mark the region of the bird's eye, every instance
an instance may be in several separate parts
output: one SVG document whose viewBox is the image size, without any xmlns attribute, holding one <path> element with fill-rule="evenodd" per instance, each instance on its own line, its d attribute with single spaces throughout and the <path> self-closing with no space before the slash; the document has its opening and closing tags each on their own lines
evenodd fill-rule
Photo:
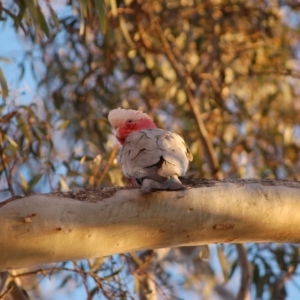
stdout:
<svg viewBox="0 0 300 300">
<path fill-rule="evenodd" d="M 127 123 L 132 123 L 133 121 L 134 120 L 131 119 L 127 120 Z"/>
</svg>

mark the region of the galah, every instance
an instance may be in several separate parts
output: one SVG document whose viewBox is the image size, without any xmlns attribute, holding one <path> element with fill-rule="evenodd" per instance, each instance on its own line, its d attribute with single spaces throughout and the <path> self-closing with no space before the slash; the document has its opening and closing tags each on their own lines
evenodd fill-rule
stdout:
<svg viewBox="0 0 300 300">
<path fill-rule="evenodd" d="M 108 116 L 108 120 L 115 130 L 117 139 L 123 146 L 120 155 L 120 161 L 123 174 L 135 186 L 141 186 L 142 192 L 150 192 L 158 190 L 174 190 L 185 189 L 178 177 L 184 176 L 187 170 L 189 161 L 192 161 L 193 157 L 182 137 L 175 133 L 158 128 L 147 114 L 137 110 L 117 108 L 111 111 Z"/>
</svg>

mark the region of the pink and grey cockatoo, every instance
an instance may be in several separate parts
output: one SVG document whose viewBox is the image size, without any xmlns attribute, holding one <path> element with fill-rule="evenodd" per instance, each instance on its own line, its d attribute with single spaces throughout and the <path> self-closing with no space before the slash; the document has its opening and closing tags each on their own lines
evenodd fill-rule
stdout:
<svg viewBox="0 0 300 300">
<path fill-rule="evenodd" d="M 192 161 L 193 157 L 182 137 L 177 134 L 158 128 L 146 113 L 130 109 L 123 109 L 119 108 L 111 111 L 108 116 L 108 120 L 116 132 L 116 136 L 118 140 L 123 146 L 120 156 L 120 161 L 123 174 L 127 177 L 134 186 L 141 186 L 142 192 L 150 192 L 158 190 L 174 190 L 185 189 L 178 177 L 184 176 L 187 170 L 189 161 Z"/>
</svg>

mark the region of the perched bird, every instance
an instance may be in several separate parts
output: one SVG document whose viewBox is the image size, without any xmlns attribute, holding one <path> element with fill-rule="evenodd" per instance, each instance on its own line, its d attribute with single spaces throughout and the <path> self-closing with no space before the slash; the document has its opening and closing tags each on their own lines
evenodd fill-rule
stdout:
<svg viewBox="0 0 300 300">
<path fill-rule="evenodd" d="M 158 190 L 174 190 L 185 189 L 178 177 L 179 176 L 184 176 L 187 170 L 189 161 L 192 161 L 193 157 L 189 149 L 182 138 L 177 134 L 158 128 L 146 113 L 130 109 L 125 109 L 119 108 L 111 111 L 108 116 L 108 120 L 116 132 L 116 136 L 118 140 L 123 146 L 120 156 L 120 161 L 123 174 L 127 177 L 134 186 L 141 186 L 142 192 L 150 192 Z"/>
</svg>

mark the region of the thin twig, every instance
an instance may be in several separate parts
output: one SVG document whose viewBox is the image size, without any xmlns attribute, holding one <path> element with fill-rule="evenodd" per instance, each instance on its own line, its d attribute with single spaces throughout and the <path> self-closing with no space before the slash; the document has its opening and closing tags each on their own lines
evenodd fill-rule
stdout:
<svg viewBox="0 0 300 300">
<path fill-rule="evenodd" d="M 10 10 L 2 6 L 2 11 L 6 13 L 7 15 L 11 17 L 11 18 L 14 22 L 14 26 L 17 27 L 17 24 L 16 19 L 18 19 L 18 16 L 17 16 L 12 13 L 11 12 Z M 27 32 L 24 26 L 23 26 L 22 22 L 19 22 L 18 26 L 20 26 L 20 27 L 23 31 L 26 36 L 27 34 Z"/>
<path fill-rule="evenodd" d="M 23 287 L 23 285 L 21 279 L 16 275 L 18 275 L 18 271 L 14 270 L 11 270 L 9 273 L 10 277 L 14 277 L 10 282 L 9 284 L 12 288 L 10 292 L 10 298 L 12 299 L 23 300 L 27 300 L 29 299 L 27 295 L 26 291 Z"/>
<path fill-rule="evenodd" d="M 1 294 L 3 290 L 4 290 L 7 285 L 7 283 L 9 278 L 9 274 L 6 270 L 6 272 L 1 272 L 0 275 L 0 292 Z M 7 291 L 5 292 L 4 293 L 0 295 L 0 299 L 2 299 L 3 296 L 7 293 L 8 293 Z"/>
<path fill-rule="evenodd" d="M 162 43 L 165 50 L 165 53 L 174 69 L 185 91 L 192 111 L 196 122 L 198 127 L 198 131 L 207 155 L 211 169 L 215 179 L 222 179 L 223 177 L 222 172 L 213 147 L 212 143 L 201 116 L 201 112 L 198 104 L 189 87 L 189 83 L 192 81 L 191 77 L 186 74 L 184 68 L 178 62 L 167 39 L 166 38 L 161 27 L 159 23 L 154 21 L 156 31 Z"/>
<path fill-rule="evenodd" d="M 196 121 L 198 126 L 198 130 L 200 134 L 201 139 L 208 157 L 212 172 L 213 175 L 215 179 L 223 179 L 223 175 L 213 147 L 211 140 L 204 124 L 198 104 L 190 89 L 188 87 L 184 87 L 192 110 Z"/>
<path fill-rule="evenodd" d="M 112 151 L 110 157 L 106 166 L 100 178 L 97 183 L 97 185 L 101 184 L 101 183 L 104 179 L 108 172 L 118 152 L 119 146 L 115 146 Z"/>
<path fill-rule="evenodd" d="M 218 83 L 216 79 L 212 74 L 208 73 L 202 73 L 198 74 L 198 77 L 202 79 L 206 79 L 210 81 L 211 85 L 216 93 L 220 93 L 221 91 L 220 86 L 219 88 Z"/>
<path fill-rule="evenodd" d="M 6 290 L 7 291 L 5 291 L 0 295 L 0 299 L 4 299 L 4 296 L 11 292 L 11 291 L 13 288 L 14 287 L 10 284 L 9 284 Z"/>
<path fill-rule="evenodd" d="M 86 272 L 79 267 L 76 261 L 73 261 L 74 268 L 78 271 L 81 271 L 77 273 L 81 276 L 83 284 L 85 288 L 86 292 L 88 298 L 87 298 L 88 300 L 92 299 L 92 295 L 90 293 L 88 285 L 86 276 L 89 275 Z"/>
<path fill-rule="evenodd" d="M 239 262 L 241 271 L 241 283 L 239 291 L 236 300 L 250 300 L 250 287 L 252 279 L 252 276 L 251 267 L 248 261 L 247 256 L 246 250 L 243 244 L 236 244 L 236 248 L 238 253 Z"/>
</svg>

